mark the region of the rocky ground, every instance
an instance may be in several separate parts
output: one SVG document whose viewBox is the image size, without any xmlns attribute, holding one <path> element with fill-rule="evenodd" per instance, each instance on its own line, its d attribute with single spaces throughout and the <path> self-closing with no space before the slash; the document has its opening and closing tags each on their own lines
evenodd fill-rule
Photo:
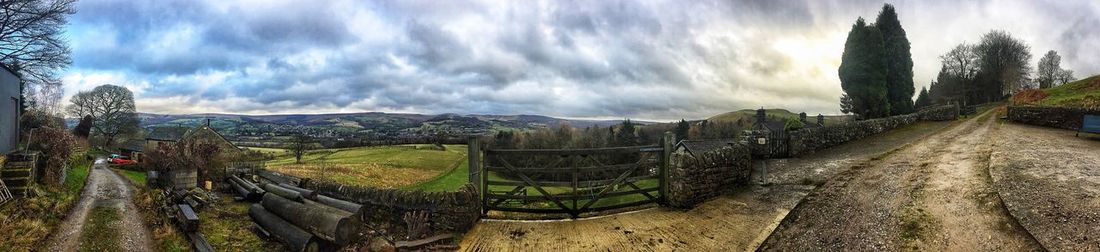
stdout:
<svg viewBox="0 0 1100 252">
<path fill-rule="evenodd" d="M 1100 141 L 1083 137 L 1075 137 L 1072 131 L 1008 123 L 1004 123 L 999 126 L 994 143 L 996 147 L 990 158 L 990 171 L 994 184 L 1012 215 L 1045 247 L 1052 251 L 1100 251 Z M 1098 135 L 1086 135 L 1094 138 Z"/>
<path fill-rule="evenodd" d="M 151 245 L 150 237 L 138 211 L 132 201 L 133 189 L 129 183 L 108 168 L 104 159 L 98 159 L 92 168 L 80 200 L 50 240 L 48 251 L 77 251 L 81 246 L 82 232 L 120 232 L 117 248 L 123 251 L 150 251 Z M 85 225 L 88 221 L 89 213 L 95 206 L 109 206 L 116 209 L 120 219 L 110 225 L 112 230 L 85 230 Z"/>
<path fill-rule="evenodd" d="M 980 117 L 965 121 L 883 157 L 865 162 L 839 174 L 817 189 L 794 209 L 783 222 L 771 235 L 760 250 L 793 251 L 822 250 L 870 251 L 922 250 L 937 251 L 1014 251 L 1042 249 L 1037 242 L 1005 212 L 986 170 L 992 147 L 990 139 L 996 119 L 990 114 Z"/>
</svg>

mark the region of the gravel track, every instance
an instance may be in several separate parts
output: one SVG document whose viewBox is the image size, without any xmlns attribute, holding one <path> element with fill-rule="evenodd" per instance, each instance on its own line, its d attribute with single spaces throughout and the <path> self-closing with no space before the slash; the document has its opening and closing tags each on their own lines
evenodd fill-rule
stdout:
<svg viewBox="0 0 1100 252">
<path fill-rule="evenodd" d="M 988 158 L 991 151 L 989 139 L 995 119 L 990 116 L 979 116 L 965 121 L 883 157 L 860 164 L 850 170 L 841 173 L 817 189 L 793 210 L 759 250 L 768 251 L 873 251 L 921 250 L 936 251 L 1017 251 L 1042 249 L 1026 231 L 1016 225 L 1012 218 L 1005 212 L 993 189 L 987 171 Z"/>
<path fill-rule="evenodd" d="M 97 230 L 97 232 L 122 232 L 118 247 L 126 251 L 150 251 L 152 243 L 148 231 L 141 218 L 141 214 L 136 208 L 132 201 L 133 189 L 129 183 L 108 168 L 104 159 L 98 159 L 93 166 L 86 185 L 79 201 L 50 240 L 49 251 L 77 251 L 80 247 L 82 232 L 90 210 L 96 206 L 102 206 L 107 205 L 115 208 L 119 214 L 120 220 L 112 225 L 114 230 Z"/>
</svg>

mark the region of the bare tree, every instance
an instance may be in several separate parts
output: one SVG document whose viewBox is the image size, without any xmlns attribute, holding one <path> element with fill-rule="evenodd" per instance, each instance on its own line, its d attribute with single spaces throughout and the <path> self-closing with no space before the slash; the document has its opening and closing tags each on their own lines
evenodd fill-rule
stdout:
<svg viewBox="0 0 1100 252">
<path fill-rule="evenodd" d="M 958 45 L 946 54 L 940 56 L 941 62 L 948 74 L 965 79 L 973 79 L 976 75 L 979 69 L 978 55 L 975 53 L 974 46 L 963 43 Z"/>
<path fill-rule="evenodd" d="M 1031 70 L 1029 62 L 1032 57 L 1029 46 L 1023 41 L 1011 36 L 1007 31 L 995 30 L 983 35 L 981 42 L 973 48 L 979 57 L 981 96 L 980 101 L 985 102 L 999 100 L 1005 95 L 1014 92 L 1022 87 L 1028 81 Z"/>
<path fill-rule="evenodd" d="M 38 95 L 30 96 L 38 107 L 48 107 L 49 112 L 56 108 L 61 95 L 60 88 L 61 82 L 56 73 L 71 64 L 70 50 L 63 36 L 64 31 L 63 27 L 68 23 L 67 17 L 76 11 L 71 7 L 76 0 L 0 0 L 0 62 L 11 66 L 24 80 L 29 89 L 25 89 L 25 93 L 33 92 Z"/>
<path fill-rule="evenodd" d="M 90 91 L 83 91 L 78 93 L 71 98 L 71 104 L 68 108 L 69 114 L 73 116 L 90 115 L 93 119 L 93 134 L 106 138 L 105 146 L 112 146 L 114 139 L 118 136 L 137 132 L 139 121 L 137 117 L 132 93 L 126 88 L 109 84 L 96 87 Z"/>
<path fill-rule="evenodd" d="M 1050 50 L 1039 60 L 1036 73 L 1036 80 L 1039 84 L 1039 88 L 1047 88 L 1052 87 L 1056 80 L 1059 79 L 1061 72 L 1060 64 L 1061 56 L 1058 55 L 1056 51 Z"/>
<path fill-rule="evenodd" d="M 295 157 L 296 163 L 301 163 L 302 156 L 312 147 L 312 139 L 308 136 L 304 134 L 297 134 L 292 138 L 291 145 L 291 151 Z"/>
<path fill-rule="evenodd" d="M 1058 74 L 1056 78 L 1056 80 L 1059 85 L 1063 85 L 1076 80 L 1076 76 L 1075 78 L 1072 70 L 1061 69 Z"/>
</svg>

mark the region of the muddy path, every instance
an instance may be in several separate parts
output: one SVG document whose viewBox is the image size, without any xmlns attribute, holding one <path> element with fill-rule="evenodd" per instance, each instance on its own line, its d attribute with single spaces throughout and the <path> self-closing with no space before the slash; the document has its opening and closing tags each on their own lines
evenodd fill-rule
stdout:
<svg viewBox="0 0 1100 252">
<path fill-rule="evenodd" d="M 1033 238 L 1017 224 L 1005 211 L 992 186 L 988 171 L 988 162 L 992 147 L 990 137 L 995 120 L 990 110 L 986 114 L 965 121 L 883 157 L 856 165 L 853 169 L 841 173 L 817 189 L 793 210 L 760 249 L 765 251 L 852 250 L 1008 251 L 1037 250 L 1041 249 Z"/>
<path fill-rule="evenodd" d="M 148 231 L 141 218 L 141 214 L 132 202 L 133 190 L 130 184 L 117 174 L 107 168 L 105 159 L 98 159 L 93 166 L 86 185 L 79 201 L 51 238 L 48 247 L 48 251 L 76 251 L 80 249 L 83 232 L 90 211 L 97 206 L 108 206 L 116 209 L 121 219 L 111 225 L 113 230 L 95 230 L 95 232 L 120 232 L 119 248 L 123 251 L 150 251 L 152 243 Z"/>
</svg>

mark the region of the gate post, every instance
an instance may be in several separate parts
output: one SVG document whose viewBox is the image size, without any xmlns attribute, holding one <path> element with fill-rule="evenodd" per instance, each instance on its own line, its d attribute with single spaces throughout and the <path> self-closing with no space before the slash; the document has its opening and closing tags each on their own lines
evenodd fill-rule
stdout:
<svg viewBox="0 0 1100 252">
<path fill-rule="evenodd" d="M 470 136 L 468 139 L 468 161 L 469 183 L 474 184 L 476 188 L 480 190 L 481 186 L 481 178 L 480 174 L 481 170 L 479 165 L 480 149 L 480 144 L 477 136 Z"/>
<path fill-rule="evenodd" d="M 662 152 L 659 170 L 660 177 L 659 182 L 659 195 L 660 193 L 659 202 L 662 204 L 667 204 L 668 184 L 669 178 L 670 160 L 672 151 L 672 147 L 675 136 L 672 132 L 668 132 L 666 131 L 661 141 Z"/>
</svg>

